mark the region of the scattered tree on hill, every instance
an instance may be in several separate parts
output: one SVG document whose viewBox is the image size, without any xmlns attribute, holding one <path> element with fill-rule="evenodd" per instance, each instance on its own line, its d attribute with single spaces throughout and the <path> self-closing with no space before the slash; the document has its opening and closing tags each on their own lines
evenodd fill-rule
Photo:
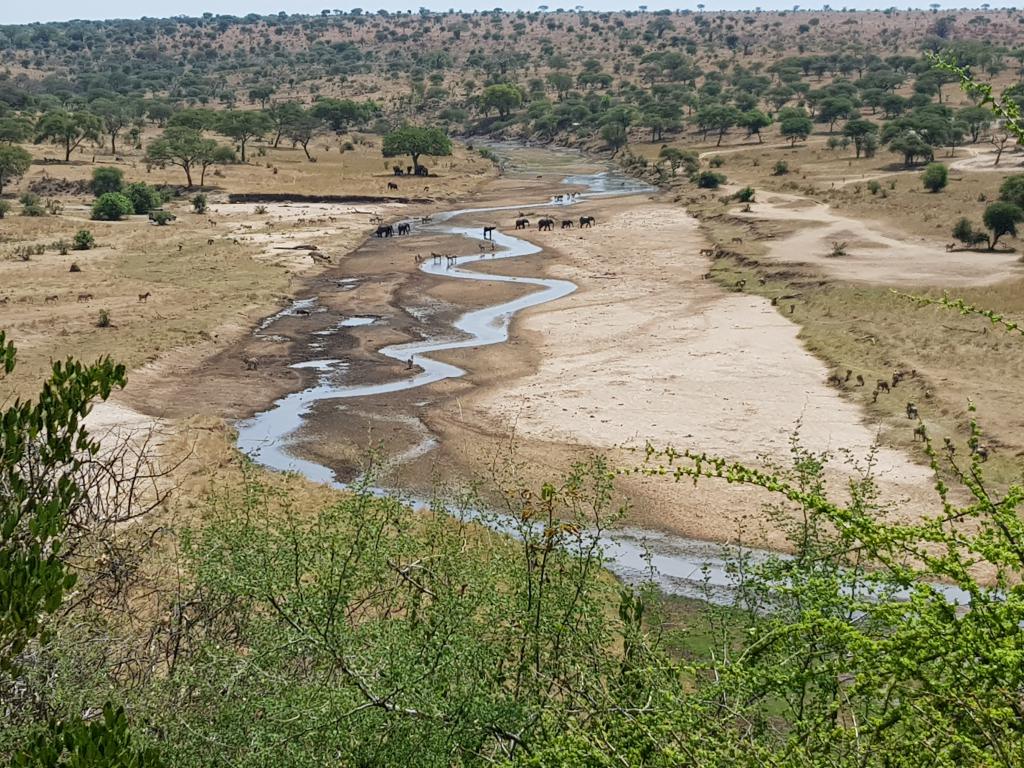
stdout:
<svg viewBox="0 0 1024 768">
<path fill-rule="evenodd" d="M 100 134 L 101 122 L 96 116 L 88 112 L 70 112 L 63 110 L 55 110 L 43 114 L 37 123 L 35 143 L 49 142 L 63 147 L 65 163 L 69 161 L 71 153 L 86 140 L 98 140 Z"/>
<path fill-rule="evenodd" d="M 215 127 L 216 131 L 236 141 L 239 145 L 241 162 L 246 162 L 246 147 L 249 140 L 262 137 L 271 130 L 272 124 L 267 115 L 261 112 L 238 110 L 228 110 L 219 114 Z"/>
<path fill-rule="evenodd" d="M 434 127 L 425 127 L 406 125 L 384 136 L 382 148 L 383 157 L 394 157 L 404 155 L 410 155 L 415 170 L 419 169 L 419 159 L 421 155 L 434 156 L 449 156 L 452 152 L 452 144 L 449 138 L 441 129 Z"/>
<path fill-rule="evenodd" d="M 235 154 L 231 148 L 222 146 L 214 140 L 203 137 L 199 131 L 184 127 L 168 127 L 161 136 L 149 145 L 146 156 L 147 162 L 157 165 L 172 164 L 182 168 L 186 176 L 188 189 L 194 187 L 192 173 L 195 168 L 201 169 L 200 185 L 204 184 L 206 170 L 210 165 L 235 162 Z"/>
<path fill-rule="evenodd" d="M 511 85 L 502 83 L 489 86 L 484 89 L 480 99 L 480 105 L 485 114 L 492 109 L 497 109 L 500 118 L 505 118 L 509 116 L 512 110 L 519 108 L 522 104 L 523 98 L 519 89 Z"/>
<path fill-rule="evenodd" d="M 918 162 L 931 162 L 934 158 L 934 151 L 932 145 L 922 139 L 920 135 L 911 129 L 893 137 L 889 142 L 890 151 L 902 155 L 905 166 L 910 167 Z"/>
<path fill-rule="evenodd" d="M 755 109 L 743 113 L 740 117 L 738 124 L 742 127 L 746 129 L 748 138 L 752 135 L 756 135 L 759 144 L 764 142 L 761 134 L 761 130 L 771 125 L 772 121 L 770 117 L 764 113 Z"/>
<path fill-rule="evenodd" d="M 2 193 L 5 186 L 23 176 L 31 166 L 32 158 L 29 152 L 18 146 L 0 144 L 0 193 Z"/>
<path fill-rule="evenodd" d="M 976 107 L 972 106 L 963 108 L 957 112 L 957 118 L 964 123 L 971 138 L 972 143 L 977 143 L 982 133 L 993 121 L 993 116 L 989 111 L 981 107 Z"/>
<path fill-rule="evenodd" d="M 676 147 L 665 146 L 660 149 L 659 158 L 669 163 L 674 176 L 679 168 L 683 168 L 684 174 L 689 176 L 696 172 L 699 168 L 699 162 L 698 155 L 691 150 L 683 150 Z"/>
<path fill-rule="evenodd" d="M 298 144 L 302 147 L 307 159 L 313 160 L 308 148 L 310 143 L 314 137 L 324 129 L 324 121 L 315 115 L 311 110 L 302 110 L 300 113 L 291 117 L 284 129 L 288 139 Z"/>
<path fill-rule="evenodd" d="M 863 152 L 865 157 L 871 157 L 877 145 L 878 126 L 870 121 L 860 118 L 848 120 L 843 129 L 843 134 L 854 142 L 856 158 L 860 158 Z"/>
<path fill-rule="evenodd" d="M 273 104 L 267 109 L 266 114 L 271 124 L 271 130 L 274 135 L 272 146 L 277 149 L 281 139 L 286 133 L 290 126 L 304 115 L 305 111 L 299 103 L 292 101 L 281 101 Z"/>
<path fill-rule="evenodd" d="M 781 135 L 790 141 L 791 146 L 795 146 L 796 142 L 806 140 L 813 130 L 813 123 L 809 117 L 790 116 L 780 121 L 780 131 Z"/>
<path fill-rule="evenodd" d="M 318 99 L 311 107 L 312 114 L 326 123 L 331 130 L 338 134 L 343 133 L 353 126 L 364 123 L 381 110 L 373 101 L 364 102 L 330 99 Z"/>
<path fill-rule="evenodd" d="M 132 117 L 127 106 L 121 99 L 107 98 L 99 98 L 90 103 L 89 108 L 90 112 L 97 116 L 101 122 L 102 130 L 110 140 L 110 149 L 112 154 L 117 155 L 117 138 L 121 131 L 131 123 Z"/>
<path fill-rule="evenodd" d="M 9 116 L 5 117 L 0 117 L 0 143 L 18 143 L 26 141 L 30 139 L 33 133 L 33 125 L 31 121 L 24 117 Z"/>
</svg>

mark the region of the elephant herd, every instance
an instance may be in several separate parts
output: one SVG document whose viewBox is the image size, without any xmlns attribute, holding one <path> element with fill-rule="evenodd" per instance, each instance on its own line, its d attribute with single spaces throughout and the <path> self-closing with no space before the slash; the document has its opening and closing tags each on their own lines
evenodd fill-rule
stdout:
<svg viewBox="0 0 1024 768">
<path fill-rule="evenodd" d="M 380 224 L 374 233 L 377 238 L 389 238 L 396 235 L 396 226 L 389 224 Z M 397 224 L 397 235 L 399 236 L 411 234 L 411 224 L 407 222 Z"/>
<path fill-rule="evenodd" d="M 538 220 L 537 224 L 539 231 L 553 231 L 557 222 L 554 218 L 546 217 Z M 578 226 L 581 228 L 590 228 L 597 222 L 594 216 L 580 216 L 578 220 Z M 518 230 L 524 230 L 528 228 L 530 223 L 526 217 L 520 217 L 515 222 L 515 228 Z M 561 229 L 570 229 L 576 226 L 577 222 L 572 219 L 564 219 L 560 221 Z"/>
</svg>

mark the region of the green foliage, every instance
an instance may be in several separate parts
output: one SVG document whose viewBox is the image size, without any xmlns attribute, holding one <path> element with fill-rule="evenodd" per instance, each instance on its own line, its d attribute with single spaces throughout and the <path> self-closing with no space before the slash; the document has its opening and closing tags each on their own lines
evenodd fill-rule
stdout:
<svg viewBox="0 0 1024 768">
<path fill-rule="evenodd" d="M 781 135 L 790 141 L 791 146 L 795 146 L 796 142 L 806 140 L 813 130 L 813 123 L 809 117 L 790 117 L 780 121 L 780 131 Z"/>
<path fill-rule="evenodd" d="M 123 173 L 120 169 L 112 167 L 100 167 L 93 170 L 91 182 L 92 193 L 98 197 L 110 192 L 122 192 L 124 185 Z"/>
<path fill-rule="evenodd" d="M 740 202 L 747 203 L 755 201 L 755 191 L 753 187 L 747 186 L 737 191 L 734 195 L 735 199 Z"/>
<path fill-rule="evenodd" d="M 229 137 L 238 143 L 240 150 L 241 162 L 246 162 L 246 147 L 250 140 L 261 137 L 270 131 L 273 125 L 270 119 L 265 113 L 249 110 L 227 110 L 218 113 L 213 127 L 217 132 Z"/>
<path fill-rule="evenodd" d="M 151 211 L 160 208 L 163 204 L 163 198 L 159 191 L 145 183 L 138 182 L 127 185 L 123 190 L 124 194 L 130 199 L 135 214 L 147 214 Z"/>
<path fill-rule="evenodd" d="M 74 250 L 89 250 L 95 247 L 95 239 L 92 233 L 86 229 L 81 229 L 75 234 L 72 246 Z"/>
<path fill-rule="evenodd" d="M 726 178 L 724 174 L 717 173 L 709 170 L 699 172 L 696 176 L 695 183 L 699 188 L 716 189 L 722 184 L 726 182 Z"/>
<path fill-rule="evenodd" d="M 697 153 L 691 150 L 685 150 L 674 147 L 665 146 L 660 149 L 659 158 L 669 163 L 674 175 L 678 169 L 682 168 L 685 175 L 689 176 L 696 172 L 699 168 L 699 161 Z"/>
<path fill-rule="evenodd" d="M 7 213 L 11 210 L 11 205 L 9 201 L 4 200 L 0 200 L 0 219 L 3 219 Z"/>
<path fill-rule="evenodd" d="M 882 188 L 880 182 L 876 179 L 871 179 L 866 184 L 867 188 L 872 195 L 877 195 Z"/>
<path fill-rule="evenodd" d="M 977 231 L 974 227 L 973 223 L 965 217 L 961 217 L 954 227 L 951 235 L 958 241 L 969 247 L 978 245 L 987 241 L 987 236 L 982 232 Z"/>
<path fill-rule="evenodd" d="M 926 168 L 922 176 L 922 184 L 929 192 L 936 193 L 940 191 L 946 187 L 948 182 L 948 169 L 943 163 L 931 163 Z"/>
<path fill-rule="evenodd" d="M 224 164 L 234 162 L 235 156 L 233 149 L 218 144 L 215 140 L 205 138 L 199 130 L 181 126 L 167 128 L 162 135 L 148 146 L 146 157 L 148 163 L 162 166 L 166 164 L 177 165 L 183 169 L 189 189 L 194 186 L 192 172 L 196 168 L 200 169 L 200 185 L 204 185 L 206 169 L 215 164 Z"/>
<path fill-rule="evenodd" d="M 131 199 L 120 192 L 108 192 L 103 194 L 94 202 L 91 212 L 91 218 L 95 220 L 110 221 L 117 221 L 126 216 L 132 215 L 134 211 Z"/>
<path fill-rule="evenodd" d="M 161 209 L 157 209 L 149 212 L 149 220 L 160 226 L 164 226 L 175 220 L 176 216 L 169 211 Z"/>
<path fill-rule="evenodd" d="M 112 327 L 112 321 L 108 309 L 101 309 L 99 312 L 96 325 L 99 328 L 108 328 Z"/>
<path fill-rule="evenodd" d="M 1024 174 L 1019 174 L 1006 177 L 1000 186 L 999 195 L 1000 200 L 1011 203 L 1023 209 L 1024 209 Z"/>
<path fill-rule="evenodd" d="M 4 186 L 16 180 L 25 174 L 31 166 L 32 158 L 29 152 L 18 146 L 0 144 L 0 192 L 3 191 Z"/>
<path fill-rule="evenodd" d="M 480 106 L 485 112 L 491 109 L 496 109 L 502 118 L 508 117 L 512 110 L 519 108 L 522 104 L 523 100 L 522 92 L 517 88 L 509 84 L 502 83 L 486 87 L 480 98 Z"/>
<path fill-rule="evenodd" d="M 360 102 L 343 99 L 336 99 L 322 98 L 315 101 L 310 110 L 311 115 L 325 123 L 334 133 L 342 133 L 354 126 L 358 126 L 368 122 L 380 112 L 380 107 L 372 101 Z"/>
<path fill-rule="evenodd" d="M 450 139 L 441 129 L 434 127 L 423 127 L 407 125 L 384 136 L 382 148 L 383 157 L 394 157 L 409 154 L 415 168 L 419 168 L 419 159 L 420 155 L 437 156 L 447 156 L 452 154 L 452 145 Z"/>
<path fill-rule="evenodd" d="M 1001 201 L 997 201 L 988 205 L 983 214 L 983 223 L 990 232 L 989 243 L 989 250 L 994 250 L 995 246 L 1000 238 L 1006 235 L 1017 236 L 1016 225 L 1024 219 L 1024 210 L 1012 203 Z"/>
<path fill-rule="evenodd" d="M 101 123 L 99 118 L 88 112 L 70 112 L 63 110 L 55 110 L 43 114 L 37 123 L 35 142 L 40 143 L 46 141 L 62 146 L 64 150 L 64 160 L 68 163 L 72 150 L 77 149 L 84 140 L 98 140 L 100 133 Z"/>
<path fill-rule="evenodd" d="M 21 215 L 32 217 L 39 217 L 45 215 L 45 210 L 38 195 L 30 192 L 25 192 L 19 197 L 19 201 L 22 207 Z"/>
<path fill-rule="evenodd" d="M 191 200 L 194 212 L 198 214 L 202 214 L 206 212 L 208 205 L 207 195 L 201 193 L 194 196 Z"/>
<path fill-rule="evenodd" d="M 772 169 L 772 175 L 777 176 L 785 175 L 789 173 L 789 168 L 788 164 L 785 160 L 777 160 Z"/>
</svg>

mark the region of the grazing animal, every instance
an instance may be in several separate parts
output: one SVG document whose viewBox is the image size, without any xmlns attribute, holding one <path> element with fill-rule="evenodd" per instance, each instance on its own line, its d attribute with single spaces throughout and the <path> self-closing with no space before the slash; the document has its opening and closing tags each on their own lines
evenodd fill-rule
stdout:
<svg viewBox="0 0 1024 768">
<path fill-rule="evenodd" d="M 44 303 L 54 303 L 59 301 L 59 295 L 52 295 L 44 298 Z"/>
<path fill-rule="evenodd" d="M 832 385 L 841 388 L 843 387 L 843 379 L 837 374 L 833 374 L 828 377 L 827 382 L 828 385 Z"/>
<path fill-rule="evenodd" d="M 4 304 L 5 305 L 9 303 L 9 297 L 5 296 L 4 297 L 0 297 L 0 304 Z"/>
<path fill-rule="evenodd" d="M 990 450 L 986 445 L 980 443 L 972 444 L 971 453 L 976 456 L 983 462 L 989 458 Z"/>
<path fill-rule="evenodd" d="M 766 285 L 766 278 L 762 277 L 758 277 L 758 284 L 762 287 Z"/>
<path fill-rule="evenodd" d="M 889 382 L 885 380 L 879 379 L 876 384 L 876 392 L 883 391 L 887 393 L 891 392 Z"/>
<path fill-rule="evenodd" d="M 844 383 L 849 381 L 851 379 L 852 375 L 852 371 L 851 369 L 847 369 L 845 374 Z"/>
<path fill-rule="evenodd" d="M 379 225 L 376 230 L 375 236 L 379 238 L 390 237 L 394 236 L 394 229 L 393 225 Z"/>
<path fill-rule="evenodd" d="M 414 260 L 416 264 L 420 264 L 423 260 L 423 258 L 421 254 L 418 253 L 414 255 Z"/>
<path fill-rule="evenodd" d="M 518 218 L 515 222 L 515 230 L 525 230 L 529 225 L 529 220 L 524 217 L 522 218 Z"/>
<path fill-rule="evenodd" d="M 924 424 L 920 424 L 915 427 L 913 434 L 913 438 L 916 443 L 919 437 L 921 441 L 924 442 L 927 440 L 927 435 L 926 428 Z"/>
<path fill-rule="evenodd" d="M 709 248 L 705 248 L 699 250 L 699 255 L 703 256 L 712 257 L 714 256 L 714 250 Z"/>
<path fill-rule="evenodd" d="M 740 279 L 736 281 L 735 286 L 739 291 L 743 291 L 745 287 L 746 283 L 746 279 Z"/>
<path fill-rule="evenodd" d="M 956 249 L 955 248 L 955 243 L 949 243 L 945 245 L 945 249 L 947 252 L 951 252 Z"/>
<path fill-rule="evenodd" d="M 483 239 L 488 240 L 493 239 L 493 233 L 497 226 L 483 226 Z"/>
<path fill-rule="evenodd" d="M 575 227 L 574 226 L 574 221 L 571 219 L 566 219 L 561 221 L 561 229 L 571 228 Z"/>
<path fill-rule="evenodd" d="M 865 385 L 865 381 L 863 375 L 858 374 L 856 377 L 857 386 L 861 387 Z"/>
<path fill-rule="evenodd" d="M 148 290 L 146 293 L 140 294 L 138 296 L 138 301 L 143 303 L 147 302 L 148 298 L 152 295 Z"/>
<path fill-rule="evenodd" d="M 406 368 L 407 370 L 411 370 L 414 366 L 414 361 L 412 357 L 411 357 L 407 359 L 406 364 Z"/>
<path fill-rule="evenodd" d="M 741 244 L 743 242 L 742 238 L 738 237 L 733 237 L 731 241 L 732 243 Z"/>
<path fill-rule="evenodd" d="M 436 264 L 440 264 L 442 258 L 442 254 L 431 252 L 432 262 Z"/>
<path fill-rule="evenodd" d="M 918 418 L 918 410 L 916 406 L 913 402 L 908 402 L 906 405 L 906 414 L 907 418 L 912 420 Z"/>
<path fill-rule="evenodd" d="M 408 223 L 400 223 L 398 226 L 398 236 L 410 234 L 411 230 L 411 225 Z"/>
<path fill-rule="evenodd" d="M 254 357 L 244 357 L 243 361 L 245 365 L 245 369 L 248 371 L 253 371 L 258 370 L 258 359 Z"/>
<path fill-rule="evenodd" d="M 93 295 L 90 293 L 80 293 L 77 297 L 77 302 L 87 302 L 93 300 Z"/>
<path fill-rule="evenodd" d="M 585 228 L 583 227 L 589 228 L 593 226 L 596 222 L 595 217 L 591 216 L 581 216 L 579 219 L 579 228 Z"/>
<path fill-rule="evenodd" d="M 216 242 L 215 241 L 213 238 L 209 238 L 208 241 L 208 245 L 212 245 Z"/>
<path fill-rule="evenodd" d="M 393 182 L 388 182 L 387 187 L 388 191 L 398 191 L 399 188 L 397 184 Z"/>
<path fill-rule="evenodd" d="M 453 255 L 445 255 L 446 263 L 446 267 L 449 268 L 457 263 L 457 256 Z"/>
<path fill-rule="evenodd" d="M 555 222 L 553 218 L 543 218 L 538 221 L 538 231 L 549 231 L 553 230 Z"/>
</svg>

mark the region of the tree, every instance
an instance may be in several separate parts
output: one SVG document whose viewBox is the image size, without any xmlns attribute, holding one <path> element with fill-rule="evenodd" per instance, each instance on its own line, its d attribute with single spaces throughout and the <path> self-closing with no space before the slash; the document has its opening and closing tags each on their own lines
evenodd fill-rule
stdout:
<svg viewBox="0 0 1024 768">
<path fill-rule="evenodd" d="M 697 154 L 691 150 L 682 150 L 678 148 L 666 146 L 661 148 L 659 154 L 659 158 L 669 163 L 674 176 L 677 170 L 682 167 L 686 175 L 691 175 L 699 169 L 699 160 Z"/>
<path fill-rule="evenodd" d="M 751 110 L 741 114 L 738 124 L 747 130 L 747 136 L 756 135 L 759 143 L 763 143 L 763 139 L 760 131 L 772 124 L 772 119 L 759 110 Z"/>
<path fill-rule="evenodd" d="M 450 139 L 441 129 L 434 127 L 425 127 L 406 125 L 384 136 L 382 147 L 382 155 L 387 158 L 409 154 L 412 160 L 414 169 L 419 170 L 419 159 L 420 155 L 437 156 L 449 156 L 452 152 L 452 145 Z"/>
<path fill-rule="evenodd" d="M 843 135 L 849 137 L 854 142 L 856 156 L 858 159 L 865 150 L 868 143 L 867 137 L 877 137 L 878 131 L 878 126 L 867 120 L 859 118 L 849 120 L 843 129 Z M 871 156 L 865 152 L 865 156 Z"/>
<path fill-rule="evenodd" d="M 5 185 L 23 176 L 31 166 L 32 160 L 30 153 L 21 147 L 9 145 L 0 145 L 0 193 L 2 193 Z"/>
<path fill-rule="evenodd" d="M 109 98 L 100 98 L 90 103 L 89 110 L 98 117 L 101 122 L 103 130 L 110 140 L 111 153 L 116 155 L 116 143 L 118 134 L 131 123 L 132 117 L 126 105 L 122 100 Z"/>
<path fill-rule="evenodd" d="M 26 141 L 32 136 L 33 130 L 32 122 L 26 118 L 22 117 L 9 116 L 0 118 L 0 143 L 18 143 Z"/>
<path fill-rule="evenodd" d="M 697 122 L 706 133 L 712 130 L 719 132 L 716 146 L 720 146 L 722 139 L 729 129 L 737 124 L 740 118 L 740 113 L 736 108 L 726 104 L 712 103 L 699 110 L 697 114 Z"/>
<path fill-rule="evenodd" d="M 324 121 L 335 133 L 343 133 L 351 127 L 366 122 L 381 109 L 373 101 L 363 102 L 358 102 L 350 100 L 320 99 L 315 102 L 311 108 L 313 115 Z"/>
<path fill-rule="evenodd" d="M 159 165 L 170 164 L 179 166 L 185 171 L 188 189 L 193 187 L 192 169 L 201 168 L 200 185 L 204 183 L 206 170 L 210 165 L 234 162 L 235 156 L 232 149 L 218 144 L 215 140 L 204 138 L 198 130 L 182 127 L 168 127 L 161 137 L 153 141 L 147 149 L 147 162 Z"/>
<path fill-rule="evenodd" d="M 922 182 L 924 186 L 929 192 L 936 193 L 940 191 L 946 187 L 948 182 L 948 168 L 942 163 L 933 162 L 927 166 L 922 177 Z"/>
<path fill-rule="evenodd" d="M 987 241 L 987 236 L 983 233 L 975 230 L 974 225 L 965 217 L 961 217 L 953 228 L 952 235 L 955 239 L 967 246 L 974 246 Z"/>
<path fill-rule="evenodd" d="M 261 110 L 266 109 L 266 104 L 273 96 L 275 92 L 275 88 L 271 85 L 267 84 L 262 84 L 249 90 L 248 95 L 249 99 L 254 102 L 259 101 Z"/>
<path fill-rule="evenodd" d="M 833 132 L 835 123 L 840 120 L 849 118 L 855 115 L 857 112 L 855 105 L 850 99 L 842 97 L 830 97 L 821 100 L 817 108 L 817 114 L 820 122 L 825 122 L 829 124 L 829 133 Z"/>
<path fill-rule="evenodd" d="M 988 205 L 983 214 L 983 223 L 990 232 L 988 250 L 992 251 L 1000 238 L 1005 235 L 1017 236 L 1016 225 L 1024 219 L 1024 210 L 1012 203 L 1003 201 L 998 201 Z"/>
<path fill-rule="evenodd" d="M 625 146 L 628 140 L 627 127 L 620 122 L 615 121 L 611 121 L 603 125 L 600 132 L 601 137 L 608 145 L 612 150 L 612 156 L 614 157 L 618 150 Z"/>
<path fill-rule="evenodd" d="M 497 109 L 500 118 L 506 118 L 512 110 L 522 105 L 522 94 L 517 87 L 507 84 L 497 84 L 485 87 L 480 100 L 480 104 L 485 113 L 491 109 Z"/>
<path fill-rule="evenodd" d="M 987 110 L 981 107 L 976 107 L 972 106 L 963 108 L 957 112 L 957 118 L 966 125 L 973 144 L 978 142 L 982 131 L 988 127 L 993 121 L 992 114 Z"/>
<path fill-rule="evenodd" d="M 121 192 L 123 185 L 123 173 L 120 169 L 112 167 L 100 167 L 93 170 L 91 184 L 93 194 L 98 197 L 108 192 Z"/>
<path fill-rule="evenodd" d="M 780 126 L 780 131 L 781 135 L 790 141 L 791 146 L 794 146 L 797 141 L 804 141 L 811 133 L 813 129 L 813 123 L 809 117 L 789 117 L 781 121 Z"/>
<path fill-rule="evenodd" d="M 1024 210 L 1024 174 L 1017 174 L 1005 178 L 1000 187 L 999 192 L 999 196 L 1000 200 L 1014 204 Z"/>
<path fill-rule="evenodd" d="M 217 112 L 209 109 L 187 109 L 174 112 L 167 121 L 167 127 L 184 127 L 199 131 L 215 128 L 219 116 Z"/>
<path fill-rule="evenodd" d="M 303 116 L 305 112 L 299 103 L 292 101 L 285 101 L 272 104 L 266 112 L 271 124 L 274 134 L 273 147 L 278 148 L 281 139 L 292 123 Z"/>
<path fill-rule="evenodd" d="M 145 183 L 138 182 L 127 185 L 123 192 L 131 201 L 133 210 L 135 214 L 147 214 L 152 211 L 160 208 L 163 204 L 163 198 L 156 189 Z"/>
<path fill-rule="evenodd" d="M 564 72 L 555 71 L 551 72 L 547 75 L 547 80 L 549 84 L 556 92 L 559 100 L 562 100 L 568 93 L 572 87 L 573 81 L 571 76 Z"/>
<path fill-rule="evenodd" d="M 303 149 L 308 160 L 313 160 L 307 147 L 311 141 L 324 127 L 323 121 L 310 111 L 302 111 L 291 118 L 285 127 L 286 136 L 292 141 L 298 143 Z"/>
<path fill-rule="evenodd" d="M 238 142 L 240 149 L 241 162 L 246 162 L 246 144 L 252 139 L 261 137 L 271 130 L 272 126 L 271 121 L 265 113 L 248 110 L 227 110 L 218 116 L 215 127 L 216 131 Z"/>
<path fill-rule="evenodd" d="M 99 139 L 101 124 L 99 118 L 88 112 L 70 112 L 63 110 L 55 110 L 43 114 L 37 123 L 35 143 L 50 142 L 64 147 L 64 161 L 69 162 L 71 153 L 86 139 L 95 141 Z"/>
<path fill-rule="evenodd" d="M 908 130 L 894 136 L 889 142 L 889 148 L 892 152 L 903 155 L 905 166 L 910 167 L 918 160 L 930 162 L 934 159 L 934 152 L 931 144 L 923 140 L 917 132 L 912 130 Z"/>
<path fill-rule="evenodd" d="M 106 192 L 98 197 L 92 207 L 91 218 L 95 220 L 110 221 L 117 221 L 135 212 L 130 198 L 119 192 Z"/>
</svg>

